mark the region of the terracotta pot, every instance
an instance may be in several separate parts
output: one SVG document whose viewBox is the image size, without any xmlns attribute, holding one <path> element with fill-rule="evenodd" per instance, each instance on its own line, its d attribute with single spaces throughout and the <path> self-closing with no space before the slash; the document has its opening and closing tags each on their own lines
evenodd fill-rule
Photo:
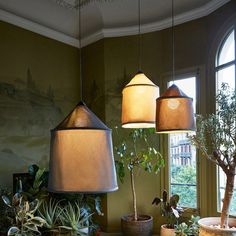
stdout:
<svg viewBox="0 0 236 236">
<path fill-rule="evenodd" d="M 144 215 L 139 215 L 137 221 L 134 221 L 133 216 L 134 215 L 129 215 L 127 216 L 123 216 L 121 219 L 121 226 L 122 234 L 125 236 L 150 236 L 152 235 L 153 223 L 153 218 L 152 216 Z"/>
<path fill-rule="evenodd" d="M 236 236 L 236 229 L 224 229 L 214 228 L 210 226 L 213 225 L 220 225 L 220 217 L 210 217 L 208 218 L 204 218 L 199 220 L 198 222 L 200 227 L 199 230 L 199 236 Z M 230 218 L 229 221 L 229 226 L 232 227 L 236 227 L 236 219 L 232 218 Z"/>
<path fill-rule="evenodd" d="M 166 223 L 165 225 L 161 225 L 160 235 L 163 236 L 175 236 L 175 229 L 171 229 L 166 227 Z"/>
</svg>

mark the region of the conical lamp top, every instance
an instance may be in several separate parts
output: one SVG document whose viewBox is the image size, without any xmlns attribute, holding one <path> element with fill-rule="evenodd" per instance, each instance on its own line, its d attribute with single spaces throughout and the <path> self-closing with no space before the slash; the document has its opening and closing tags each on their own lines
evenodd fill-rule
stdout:
<svg viewBox="0 0 236 236">
<path fill-rule="evenodd" d="M 93 112 L 87 107 L 85 103 L 81 101 L 78 104 L 69 114 L 55 129 L 55 130 L 72 129 L 78 129 L 82 128 L 93 129 L 100 129 L 109 130 L 109 129 Z"/>
<path fill-rule="evenodd" d="M 144 73 L 138 72 L 125 87 L 122 92 L 122 128 L 146 128 L 155 127 L 155 121 L 156 99 L 159 95 L 159 87 L 154 84 Z"/>
<path fill-rule="evenodd" d="M 139 86 L 141 85 L 152 86 L 159 87 L 155 85 L 143 72 L 139 71 L 139 72 L 135 74 L 135 75 L 125 87 L 124 89 L 130 86 L 135 86 L 135 85 Z"/>
<path fill-rule="evenodd" d="M 163 98 L 178 97 L 190 98 L 191 100 L 191 98 L 186 95 L 179 87 L 174 84 L 172 84 L 159 98 L 159 99 Z"/>
<path fill-rule="evenodd" d="M 52 130 L 51 135 L 50 165 L 49 170 L 49 182 L 48 189 L 52 192 L 88 193 L 101 193 L 114 191 L 118 189 L 113 153 L 111 130 L 82 102 L 80 102 L 73 110 L 56 128 Z"/>
</svg>

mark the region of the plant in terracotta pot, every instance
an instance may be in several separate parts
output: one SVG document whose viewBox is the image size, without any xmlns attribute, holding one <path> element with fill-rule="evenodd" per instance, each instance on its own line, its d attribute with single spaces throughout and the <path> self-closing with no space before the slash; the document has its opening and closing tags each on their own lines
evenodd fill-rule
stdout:
<svg viewBox="0 0 236 236">
<path fill-rule="evenodd" d="M 153 204 L 160 205 L 161 213 L 161 215 L 165 217 L 166 221 L 166 224 L 162 225 L 161 228 L 161 236 L 170 236 L 175 235 L 175 226 L 177 225 L 179 217 L 183 213 L 183 209 L 177 205 L 179 201 L 179 195 L 176 194 L 172 195 L 168 200 L 168 194 L 166 190 L 164 190 L 161 198 L 155 197 L 152 203 Z"/>
<path fill-rule="evenodd" d="M 197 129 L 195 134 L 190 136 L 192 142 L 200 151 L 203 156 L 214 163 L 222 169 L 226 176 L 226 184 L 222 210 L 221 213 L 221 218 L 207 218 L 199 220 L 200 230 L 200 235 L 205 233 L 205 231 L 214 233 L 214 230 L 218 234 L 222 233 L 223 234 L 233 232 L 236 234 L 236 230 L 230 229 L 231 226 L 236 226 L 236 220 L 230 219 L 229 221 L 229 216 L 230 204 L 233 196 L 236 168 L 236 92 L 231 90 L 227 84 L 223 83 L 216 96 L 216 100 L 217 108 L 215 114 L 211 114 L 204 117 L 200 115 L 197 118 L 196 123 Z M 219 225 L 218 229 L 215 227 L 209 227 L 209 225 Z"/>
<path fill-rule="evenodd" d="M 128 236 L 137 235 L 147 236 L 151 235 L 152 231 L 153 220 L 151 216 L 149 216 L 138 214 L 137 207 L 137 199 L 135 185 L 135 175 L 137 170 L 142 169 L 148 172 L 157 174 L 164 165 L 164 160 L 161 155 L 156 149 L 153 145 L 150 145 L 150 138 L 152 133 L 155 133 L 154 129 L 134 129 L 129 133 L 128 138 L 124 140 L 115 148 L 115 152 L 118 157 L 116 160 L 116 166 L 119 179 L 123 183 L 126 172 L 128 171 L 130 176 L 132 196 L 133 198 L 133 214 L 121 218 L 121 225 L 123 234 Z"/>
</svg>

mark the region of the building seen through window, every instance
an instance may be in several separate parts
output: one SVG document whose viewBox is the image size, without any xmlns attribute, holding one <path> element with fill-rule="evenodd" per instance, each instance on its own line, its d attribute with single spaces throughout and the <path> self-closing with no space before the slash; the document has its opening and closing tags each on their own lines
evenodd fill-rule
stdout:
<svg viewBox="0 0 236 236">
<path fill-rule="evenodd" d="M 186 133 L 179 133 L 175 134 L 169 134 L 169 145 L 170 181 L 170 188 L 171 194 L 178 194 L 180 197 L 180 205 L 184 207 L 197 208 L 197 175 L 196 152 L 195 147 L 191 145 Z M 188 96 L 193 98 L 194 112 L 196 109 L 196 77 L 188 77 L 190 78 L 185 78 L 174 81 L 175 84 Z M 173 81 L 168 84 L 170 85 L 174 82 Z"/>
</svg>

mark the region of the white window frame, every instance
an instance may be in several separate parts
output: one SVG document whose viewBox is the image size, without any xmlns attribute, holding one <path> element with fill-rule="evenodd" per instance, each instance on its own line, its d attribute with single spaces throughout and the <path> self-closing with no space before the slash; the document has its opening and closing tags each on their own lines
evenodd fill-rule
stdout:
<svg viewBox="0 0 236 236">
<path fill-rule="evenodd" d="M 199 100 L 200 74 L 204 74 L 204 72 L 205 68 L 201 66 L 197 67 L 189 68 L 185 69 L 176 71 L 175 80 L 179 80 L 186 79 L 191 77 L 195 77 L 196 79 L 196 113 L 199 113 Z M 167 189 L 168 193 L 170 193 L 170 162 L 169 135 L 165 134 L 163 134 L 161 143 L 162 142 L 163 143 L 162 152 L 167 156 L 168 156 L 167 160 L 165 160 L 165 166 L 169 168 L 164 168 L 164 170 L 161 177 L 162 179 L 161 184 L 162 182 L 162 189 Z M 200 186 L 201 186 L 200 182 L 201 180 L 199 172 L 200 168 L 200 164 L 198 156 L 198 151 L 196 154 L 197 181 L 196 179 L 197 185 L 197 208 L 185 208 L 184 216 L 188 217 L 192 215 L 192 214 L 199 215 L 200 215 L 201 197 L 201 191 Z M 171 74 L 172 73 L 162 74 L 162 84 L 160 85 L 161 93 L 165 91 L 167 88 L 169 82 L 173 81 Z"/>
</svg>

